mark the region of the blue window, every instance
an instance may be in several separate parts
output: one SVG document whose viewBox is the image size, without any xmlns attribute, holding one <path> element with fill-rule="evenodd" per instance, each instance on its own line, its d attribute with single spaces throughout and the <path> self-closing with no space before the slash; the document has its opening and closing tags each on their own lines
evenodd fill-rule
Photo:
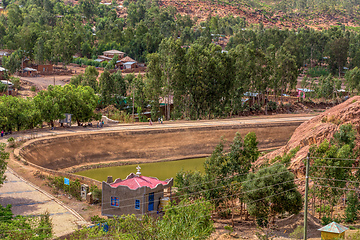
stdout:
<svg viewBox="0 0 360 240">
<path fill-rule="evenodd" d="M 117 197 L 111 197 L 111 206 L 119 207 L 119 198 Z"/>
<path fill-rule="evenodd" d="M 154 209 L 154 193 L 149 193 L 149 200 L 148 207 L 148 211 L 153 211 Z"/>
<path fill-rule="evenodd" d="M 135 203 L 135 209 L 140 209 L 140 200 L 137 200 L 136 198 Z"/>
</svg>

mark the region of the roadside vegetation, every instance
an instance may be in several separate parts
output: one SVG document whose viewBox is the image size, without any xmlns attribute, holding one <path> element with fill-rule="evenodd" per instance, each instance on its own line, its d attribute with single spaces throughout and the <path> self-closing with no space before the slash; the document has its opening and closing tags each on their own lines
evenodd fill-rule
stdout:
<svg viewBox="0 0 360 240">
<path fill-rule="evenodd" d="M 111 219 L 103 219 L 99 217 L 95 217 L 94 220 L 95 225 L 91 228 L 84 228 L 75 232 L 67 239 L 74 240 L 98 238 L 134 239 L 152 239 L 156 240 L 167 239 L 207 239 L 214 230 L 213 222 L 211 219 L 211 211 L 212 207 L 210 203 L 198 200 L 193 202 L 186 200 L 184 200 L 177 204 L 171 204 L 166 207 L 164 216 L 161 218 L 155 218 L 145 215 L 141 217 L 141 219 L 134 215 L 129 215 Z"/>
</svg>

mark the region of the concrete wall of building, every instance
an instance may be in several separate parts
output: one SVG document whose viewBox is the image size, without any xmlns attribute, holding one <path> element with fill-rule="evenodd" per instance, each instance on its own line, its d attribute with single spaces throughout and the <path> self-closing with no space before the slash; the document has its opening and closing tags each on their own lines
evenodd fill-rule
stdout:
<svg viewBox="0 0 360 240">
<path fill-rule="evenodd" d="M 40 72 L 52 72 L 53 70 L 53 65 L 49 64 L 45 64 L 47 65 L 39 65 L 37 66 L 37 70 Z"/>
<path fill-rule="evenodd" d="M 149 214 L 156 214 L 160 203 L 160 198 L 163 197 L 163 191 L 164 189 L 163 185 L 158 185 L 156 188 L 152 189 L 148 187 L 142 187 L 135 190 L 130 189 L 126 186 L 119 186 L 115 188 L 104 182 L 102 184 L 102 195 L 103 193 L 102 202 L 102 215 L 111 217 L 114 216 L 118 216 L 130 214 L 140 215 L 148 213 Z M 150 212 L 148 211 L 149 197 L 149 193 L 154 193 L 154 210 Z M 119 197 L 119 207 L 111 206 L 111 197 Z M 135 200 L 140 200 L 140 209 L 135 209 Z"/>
</svg>

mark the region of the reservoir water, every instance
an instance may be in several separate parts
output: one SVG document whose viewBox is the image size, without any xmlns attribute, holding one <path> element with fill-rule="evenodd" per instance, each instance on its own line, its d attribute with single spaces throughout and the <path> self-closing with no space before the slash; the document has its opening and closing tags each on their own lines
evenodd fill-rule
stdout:
<svg viewBox="0 0 360 240">
<path fill-rule="evenodd" d="M 187 171 L 190 170 L 194 171 L 197 170 L 203 172 L 204 170 L 203 165 L 205 161 L 205 158 L 196 158 L 190 159 L 171 161 L 161 162 L 148 163 L 128 165 L 121 166 L 92 169 L 79 172 L 75 173 L 75 174 L 92 178 L 101 181 L 106 181 L 107 176 L 112 176 L 114 180 L 118 178 L 125 179 L 128 174 L 132 173 L 136 173 L 136 168 L 138 165 L 141 167 L 141 171 L 142 175 L 151 177 L 155 177 L 160 180 L 164 180 L 172 177 L 175 178 L 177 172 L 181 170 Z"/>
</svg>

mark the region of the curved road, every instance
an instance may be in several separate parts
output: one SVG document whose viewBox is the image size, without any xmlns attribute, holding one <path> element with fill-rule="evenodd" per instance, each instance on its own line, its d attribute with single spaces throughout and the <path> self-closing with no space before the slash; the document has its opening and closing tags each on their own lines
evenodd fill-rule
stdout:
<svg viewBox="0 0 360 240">
<path fill-rule="evenodd" d="M 84 224 L 85 220 L 73 210 L 67 207 L 59 200 L 23 179 L 10 169 L 8 169 L 5 174 L 8 178 L 0 190 L 0 204 L 4 206 L 8 204 L 12 204 L 13 213 L 17 215 L 37 215 L 48 211 L 52 218 L 54 227 L 53 228 L 55 236 L 61 236 L 77 229 L 78 225 Z M 203 121 L 190 121 L 168 122 L 161 124 L 155 122 L 152 126 L 147 123 L 125 124 L 105 124 L 105 128 L 96 128 L 96 126 L 92 128 L 75 127 L 56 129 L 57 130 L 44 129 L 29 131 L 7 135 L 0 139 L 0 142 L 6 143 L 7 139 L 10 137 L 21 139 L 25 139 L 73 133 L 82 133 L 129 130 L 145 130 L 164 128 L 182 128 L 201 127 L 246 124 L 266 124 L 286 122 L 304 122 L 314 117 L 314 115 L 276 115 L 278 116 L 249 117 L 234 119 Z"/>
<path fill-rule="evenodd" d="M 233 119 L 213 120 L 191 121 L 184 121 L 174 122 L 170 121 L 163 124 L 154 121 L 153 126 L 148 123 L 122 124 L 110 123 L 108 125 L 105 121 L 105 127 L 101 128 L 97 128 L 95 124 L 93 127 L 82 127 L 74 126 L 66 128 L 56 128 L 55 130 L 45 129 L 26 131 L 19 133 L 15 133 L 11 135 L 7 135 L 2 138 L 0 138 L 0 142 L 6 143 L 7 139 L 10 137 L 21 139 L 37 138 L 41 137 L 58 135 L 78 133 L 88 133 L 93 132 L 114 131 L 139 130 L 146 130 L 168 128 L 181 128 L 204 127 L 214 126 L 233 125 L 240 124 L 240 125 L 263 124 L 279 123 L 292 122 L 304 122 L 314 117 L 316 115 L 305 114 L 307 115 L 297 115 L 293 114 L 289 116 L 285 115 L 267 116 L 246 117 Z"/>
</svg>

